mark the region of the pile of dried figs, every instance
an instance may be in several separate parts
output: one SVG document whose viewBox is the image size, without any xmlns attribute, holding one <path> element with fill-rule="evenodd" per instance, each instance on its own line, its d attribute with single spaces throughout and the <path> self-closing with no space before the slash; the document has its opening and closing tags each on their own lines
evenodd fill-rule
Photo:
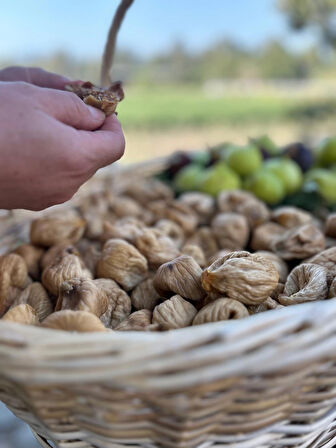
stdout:
<svg viewBox="0 0 336 448">
<path fill-rule="evenodd" d="M 253 314 L 290 305 L 336 297 L 336 214 L 331 214 L 323 220 L 293 206 L 284 206 L 272 210 L 249 192 L 237 190 L 223 191 L 215 198 L 205 193 L 193 192 L 185 193 L 176 198 L 169 187 L 155 178 L 123 185 L 123 190 L 117 194 L 107 190 L 87 196 L 77 206 L 62 212 L 52 212 L 33 221 L 30 230 L 30 243 L 21 245 L 11 252 L 0 257 L 0 316 L 1 320 L 71 331 L 164 331 L 211 322 L 243 318 Z"/>
</svg>

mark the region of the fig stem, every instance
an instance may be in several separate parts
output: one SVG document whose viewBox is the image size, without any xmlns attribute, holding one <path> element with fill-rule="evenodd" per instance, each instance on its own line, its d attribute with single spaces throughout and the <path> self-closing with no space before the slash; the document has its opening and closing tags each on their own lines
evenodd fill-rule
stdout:
<svg viewBox="0 0 336 448">
<path fill-rule="evenodd" d="M 127 11 L 134 1 L 135 0 L 121 0 L 119 5 L 114 16 L 109 30 L 107 40 L 105 46 L 102 60 L 101 73 L 101 86 L 106 87 L 112 83 L 110 75 L 110 70 L 112 66 L 115 53 L 115 51 L 117 36 L 119 30 Z"/>
</svg>

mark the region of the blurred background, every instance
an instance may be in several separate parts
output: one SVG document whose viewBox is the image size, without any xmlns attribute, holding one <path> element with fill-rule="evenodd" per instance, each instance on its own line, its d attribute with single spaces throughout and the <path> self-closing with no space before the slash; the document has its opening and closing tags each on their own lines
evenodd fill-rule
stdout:
<svg viewBox="0 0 336 448">
<path fill-rule="evenodd" d="M 112 73 L 113 80 L 121 79 L 125 84 L 126 98 L 119 108 L 119 117 L 126 133 L 127 147 L 123 162 L 133 162 L 167 154 L 177 149 L 198 149 L 224 141 L 243 143 L 249 138 L 268 133 L 279 146 L 294 140 L 313 143 L 334 132 L 336 115 L 336 0 L 257 0 L 253 2 L 244 0 L 136 0 L 127 15 L 118 38 L 118 50 Z M 98 82 L 101 58 L 108 29 L 118 2 L 114 0 L 80 1 L 12 0 L 1 4 L 0 27 L 0 68 L 15 64 L 38 66 L 73 78 Z M 0 406 L 0 448 L 29 448 L 37 446 L 27 431 Z"/>
<path fill-rule="evenodd" d="M 117 55 L 112 73 L 113 80 L 121 79 L 125 82 L 126 98 L 119 108 L 119 117 L 124 127 L 128 143 L 124 163 L 169 153 L 174 149 L 201 148 L 227 139 L 237 143 L 245 141 L 247 137 L 268 133 L 279 145 L 294 140 L 318 140 L 332 132 L 336 111 L 336 60 L 335 55 L 336 41 L 335 0 L 258 0 L 253 2 L 220 0 L 136 0 L 127 15 L 119 34 Z M 2 5 L 0 43 L 1 67 L 11 64 L 37 65 L 73 78 L 98 82 L 101 56 L 109 26 L 117 4 L 117 0 L 77 1 L 13 0 Z"/>
</svg>

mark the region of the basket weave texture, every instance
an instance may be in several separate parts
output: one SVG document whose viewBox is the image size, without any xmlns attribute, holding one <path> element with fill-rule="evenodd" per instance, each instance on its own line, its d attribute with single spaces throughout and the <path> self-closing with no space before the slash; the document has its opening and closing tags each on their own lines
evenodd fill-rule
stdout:
<svg viewBox="0 0 336 448">
<path fill-rule="evenodd" d="M 128 332 L 77 334 L 26 326 L 0 321 L 0 399 L 20 418 L 30 425 L 41 446 L 64 448 L 157 447 L 206 448 L 214 446 L 232 448 L 268 448 L 289 447 L 308 448 L 333 447 L 336 443 L 336 298 L 328 301 L 293 306 L 263 313 L 239 321 L 220 322 L 162 333 Z M 14 223 L 24 236 L 24 229 L 29 218 L 25 218 L 21 227 Z"/>
</svg>

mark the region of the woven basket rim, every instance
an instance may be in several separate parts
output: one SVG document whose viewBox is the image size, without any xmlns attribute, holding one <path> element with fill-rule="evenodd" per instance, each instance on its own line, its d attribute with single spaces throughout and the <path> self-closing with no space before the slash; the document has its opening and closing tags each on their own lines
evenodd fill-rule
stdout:
<svg viewBox="0 0 336 448">
<path fill-rule="evenodd" d="M 53 335 L 57 337 L 61 337 L 64 344 L 67 340 L 71 343 L 79 339 L 81 341 L 94 338 L 104 341 L 110 339 L 124 341 L 131 340 L 135 337 L 140 338 L 144 341 L 152 342 L 158 339 L 164 342 L 165 339 L 169 340 L 183 336 L 189 336 L 195 333 L 234 334 L 236 331 L 241 332 L 250 327 L 259 324 L 270 324 L 274 321 L 279 322 L 279 318 L 286 319 L 287 317 L 298 316 L 298 311 L 306 321 L 308 317 L 312 321 L 316 315 L 327 312 L 330 309 L 336 309 L 336 297 L 330 299 L 298 304 L 248 316 L 246 318 L 228 321 L 223 321 L 207 323 L 200 325 L 181 328 L 163 332 L 135 331 L 121 331 L 93 332 L 81 333 L 35 326 L 25 325 L 13 322 L 4 322 L 0 320 L 0 337 L 5 332 L 11 331 L 23 333 L 29 336 Z"/>
</svg>

